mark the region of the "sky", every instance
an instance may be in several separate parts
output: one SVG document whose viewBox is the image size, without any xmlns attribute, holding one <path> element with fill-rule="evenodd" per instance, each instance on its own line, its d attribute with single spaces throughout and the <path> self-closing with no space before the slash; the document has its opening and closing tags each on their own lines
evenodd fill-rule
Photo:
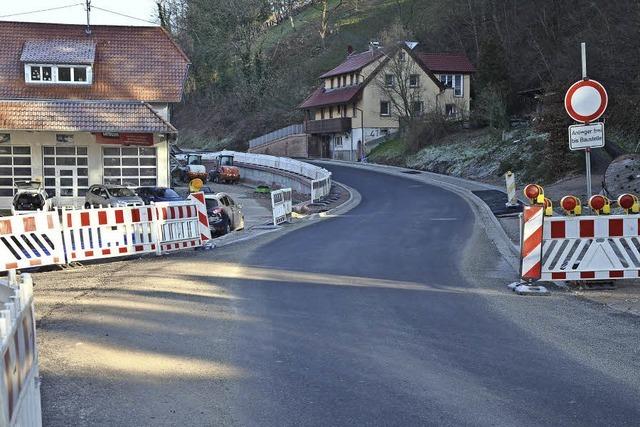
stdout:
<svg viewBox="0 0 640 427">
<path fill-rule="evenodd" d="M 84 6 L 85 0 L 0 0 L 0 21 L 17 21 L 86 24 L 86 14 Z M 95 25 L 156 25 L 148 21 L 155 21 L 155 0 L 91 0 L 91 23 Z M 130 17 L 121 16 L 98 9 L 98 7 L 130 16 Z M 55 8 L 64 7 L 60 9 L 25 14 L 21 13 Z"/>
</svg>

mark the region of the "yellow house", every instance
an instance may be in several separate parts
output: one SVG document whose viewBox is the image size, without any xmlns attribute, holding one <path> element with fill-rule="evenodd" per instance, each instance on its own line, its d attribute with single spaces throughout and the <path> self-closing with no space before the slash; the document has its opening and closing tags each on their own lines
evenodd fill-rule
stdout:
<svg viewBox="0 0 640 427">
<path fill-rule="evenodd" d="M 453 118 L 463 118 L 469 113 L 471 76 L 476 71 L 466 55 L 457 53 L 426 53 L 419 50 L 416 43 L 405 42 L 387 50 L 372 42 L 368 51 L 349 54 L 341 64 L 320 76 L 321 85 L 298 107 L 305 111 L 305 130 L 309 137 L 309 153 L 316 156 L 352 160 L 358 158 L 372 141 L 397 131 L 403 118 L 420 116 L 435 110 Z"/>
</svg>

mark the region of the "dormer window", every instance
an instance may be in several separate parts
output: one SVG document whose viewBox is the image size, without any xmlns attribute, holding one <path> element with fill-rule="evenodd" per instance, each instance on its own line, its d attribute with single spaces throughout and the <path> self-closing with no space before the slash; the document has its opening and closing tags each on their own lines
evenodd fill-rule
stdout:
<svg viewBox="0 0 640 427">
<path fill-rule="evenodd" d="M 91 85 L 93 77 L 92 69 L 95 58 L 95 42 L 88 40 L 32 40 L 25 42 L 20 60 L 24 63 L 25 83 L 49 84 Z"/>
<path fill-rule="evenodd" d="M 28 83 L 55 84 L 70 84 L 87 85 L 92 83 L 92 67 L 88 65 L 59 65 L 25 64 L 25 81 Z"/>
</svg>

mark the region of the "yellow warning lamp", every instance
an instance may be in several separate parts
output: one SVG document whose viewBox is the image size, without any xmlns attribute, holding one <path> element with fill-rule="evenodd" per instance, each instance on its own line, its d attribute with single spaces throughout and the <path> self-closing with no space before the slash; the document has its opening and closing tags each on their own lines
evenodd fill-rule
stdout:
<svg viewBox="0 0 640 427">
<path fill-rule="evenodd" d="M 544 215 L 547 216 L 553 216 L 553 205 L 552 201 L 548 198 L 545 197 L 544 200 Z"/>
<path fill-rule="evenodd" d="M 623 194 L 617 198 L 617 202 L 620 207 L 628 214 L 635 213 L 640 213 L 640 204 L 637 197 L 631 194 Z"/>
<path fill-rule="evenodd" d="M 569 195 L 562 198 L 560 202 L 560 205 L 567 215 L 581 215 L 582 211 L 581 201 L 577 197 L 572 195 Z"/>
<path fill-rule="evenodd" d="M 199 178 L 194 178 L 196 179 L 191 180 L 189 184 L 189 189 L 190 193 L 192 193 L 199 192 L 203 186 L 204 185 L 203 181 Z"/>
<path fill-rule="evenodd" d="M 610 202 L 608 198 L 602 195 L 594 195 L 589 199 L 588 203 L 591 209 L 598 215 L 603 214 L 607 215 L 611 213 Z"/>
<path fill-rule="evenodd" d="M 544 204 L 544 189 L 540 186 L 536 184 L 528 184 L 524 189 L 524 195 L 529 199 L 531 204 Z"/>
</svg>

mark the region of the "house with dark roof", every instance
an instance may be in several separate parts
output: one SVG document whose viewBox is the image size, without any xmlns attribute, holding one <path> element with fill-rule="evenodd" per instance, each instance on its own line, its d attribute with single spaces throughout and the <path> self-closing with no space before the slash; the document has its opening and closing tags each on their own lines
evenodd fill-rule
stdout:
<svg viewBox="0 0 640 427">
<path fill-rule="evenodd" d="M 397 131 L 403 117 L 421 115 L 436 109 L 449 117 L 460 118 L 468 114 L 470 106 L 471 76 L 476 70 L 464 53 L 423 53 L 416 43 L 404 42 L 387 49 L 372 43 L 369 50 L 361 53 L 350 53 L 341 64 L 319 76 L 320 84 L 299 107 L 305 112 L 305 130 L 308 135 L 309 155 L 346 159 L 357 159 L 368 149 L 368 142 Z"/>
<path fill-rule="evenodd" d="M 94 184 L 117 184 L 133 187 L 150 185 L 166 186 L 170 185 L 169 158 L 169 142 L 175 138 L 176 129 L 171 123 L 171 105 L 181 101 L 190 61 L 162 27 L 94 26 L 86 33 L 86 26 L 77 25 L 13 22 L 0 22 L 0 150 L 0 209 L 9 208 L 17 181 L 29 179 L 42 181 L 47 191 L 59 206 L 83 205 L 85 192 Z"/>
</svg>

